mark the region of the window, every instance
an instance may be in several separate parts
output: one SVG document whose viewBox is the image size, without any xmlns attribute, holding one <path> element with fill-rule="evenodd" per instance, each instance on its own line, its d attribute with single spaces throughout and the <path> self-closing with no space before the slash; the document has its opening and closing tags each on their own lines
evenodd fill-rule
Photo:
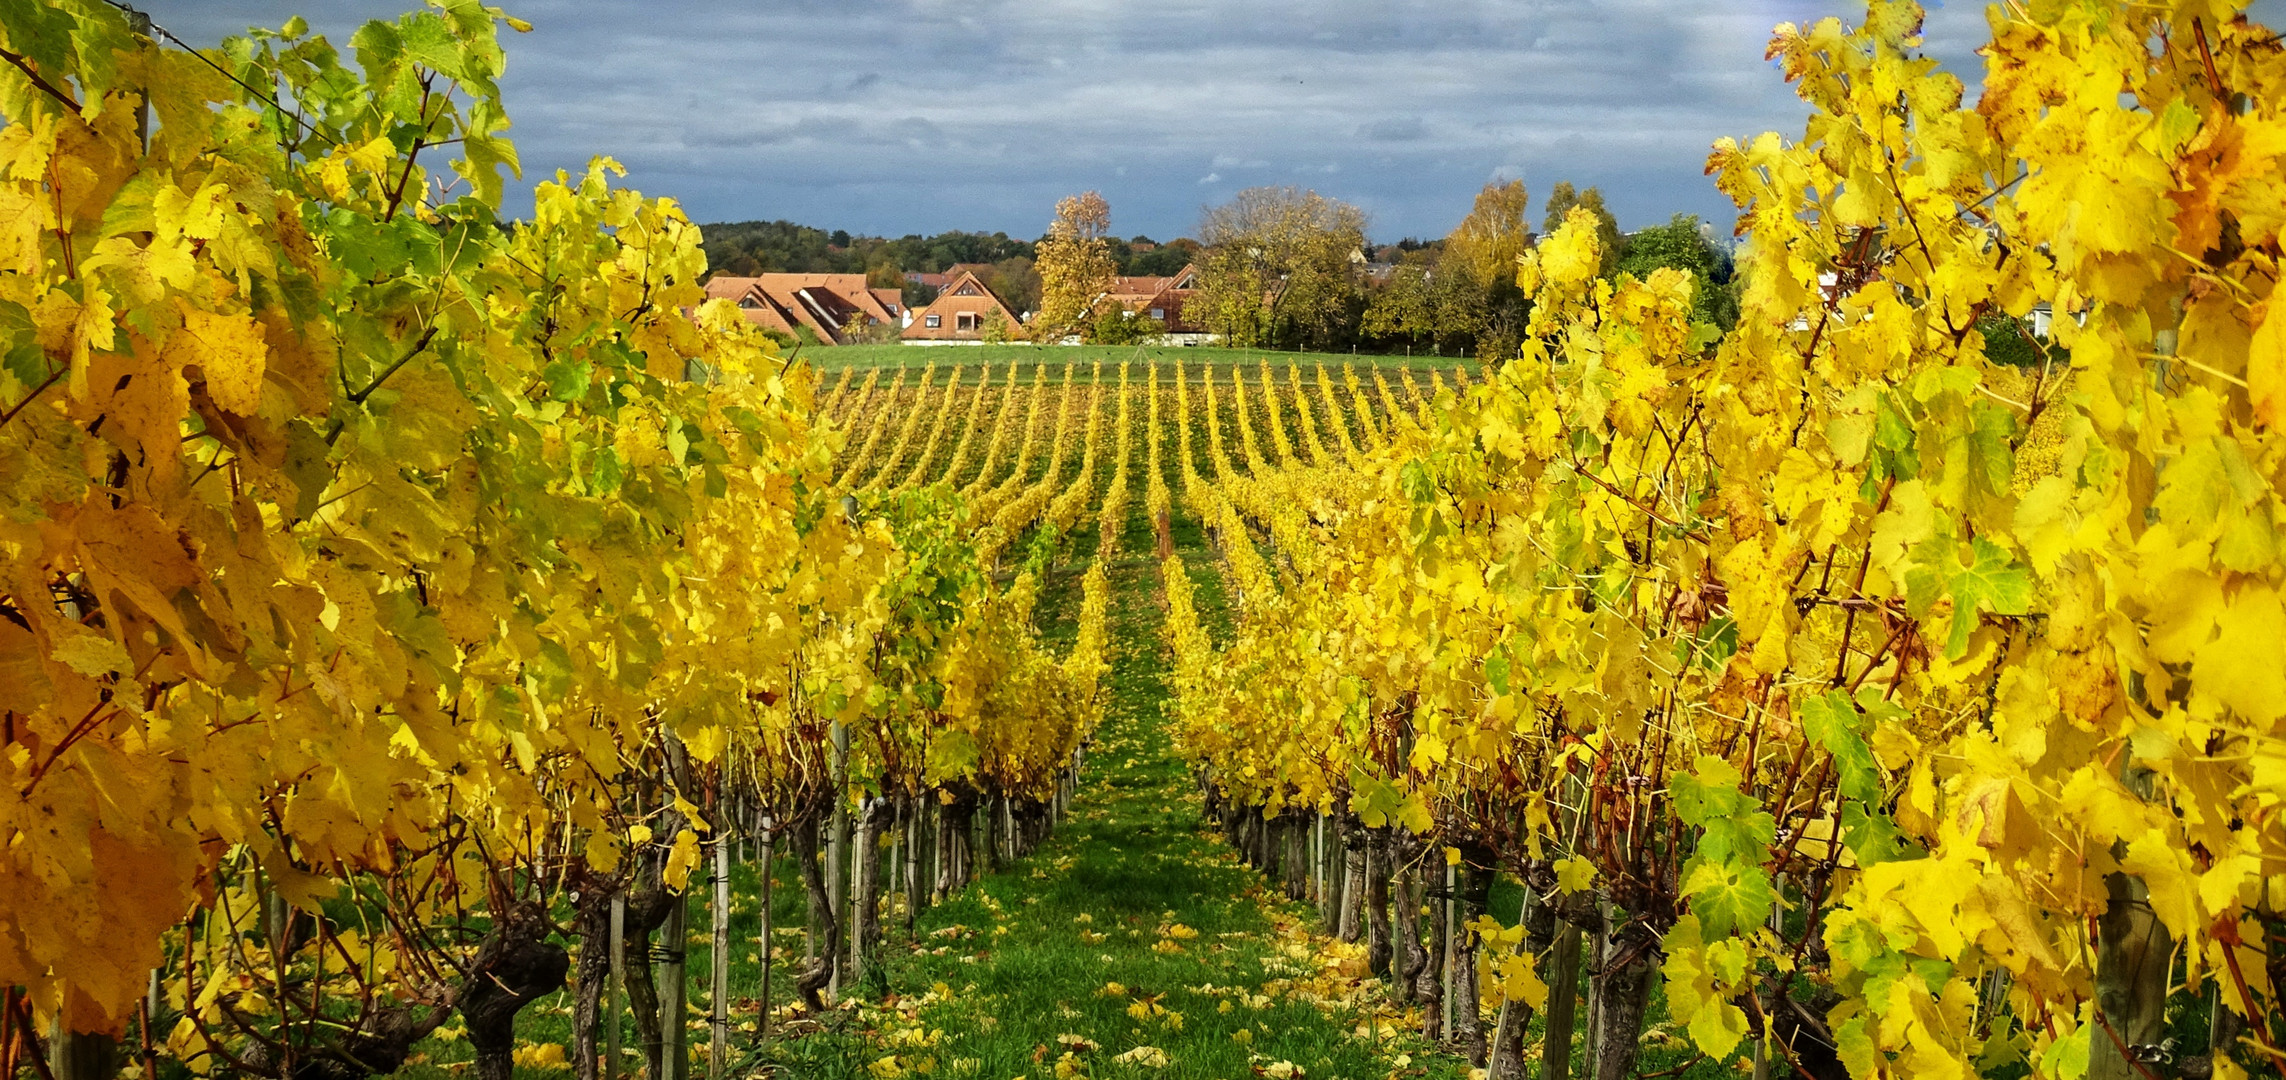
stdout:
<svg viewBox="0 0 2286 1080">
<path fill-rule="evenodd" d="M 974 284 L 964 284 L 961 288 L 956 291 L 955 295 L 960 296 L 975 296 L 979 295 L 979 291 Z"/>
<path fill-rule="evenodd" d="M 1164 320 L 1164 309 L 1160 307 L 1154 307 L 1149 310 L 1149 318 L 1157 320 Z"/>
<path fill-rule="evenodd" d="M 751 296 L 740 298 L 739 307 L 743 309 L 750 310 L 756 309 L 761 305 Z"/>
<path fill-rule="evenodd" d="M 974 331 L 977 327 L 977 314 L 964 312 L 956 314 L 956 331 Z"/>
<path fill-rule="evenodd" d="M 939 314 L 927 314 L 924 319 L 925 327 L 929 329 L 936 329 L 941 328 L 942 322 L 942 316 Z"/>
</svg>

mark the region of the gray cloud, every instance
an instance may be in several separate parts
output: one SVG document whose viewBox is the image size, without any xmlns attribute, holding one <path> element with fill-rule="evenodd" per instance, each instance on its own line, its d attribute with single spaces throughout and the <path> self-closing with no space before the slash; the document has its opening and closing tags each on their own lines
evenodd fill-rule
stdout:
<svg viewBox="0 0 2286 1080">
<path fill-rule="evenodd" d="M 1416 116 L 1383 119 L 1362 125 L 1359 130 L 1359 136 L 1370 141 L 1389 142 L 1412 142 L 1421 140 L 1427 136 L 1427 128 L 1423 118 Z"/>
<path fill-rule="evenodd" d="M 1732 209 L 1700 172 L 1716 137 L 1800 131 L 1804 108 L 1762 54 L 1773 24 L 1863 12 L 1847 0 L 1169 0 L 1144 6 L 1105 0 L 779 0 L 751 7 L 710 0 L 497 0 L 536 25 L 529 35 L 508 34 L 509 68 L 502 85 L 529 181 L 607 153 L 628 166 L 627 184 L 679 199 L 698 220 L 789 218 L 824 227 L 893 234 L 963 228 L 1037 235 L 1060 195 L 1096 187 L 1112 202 L 1115 229 L 1165 238 L 1193 228 L 1201 205 L 1255 183 L 1298 183 L 1359 204 L 1371 214 L 1376 238 L 1449 231 L 1485 181 L 1521 177 L 1538 197 L 1557 179 L 1601 186 L 1625 226 L 1655 223 L 1680 210 L 1727 221 Z M 148 0 L 155 19 L 192 42 L 211 42 L 250 24 L 277 25 L 309 0 Z M 1930 12 L 1928 48 L 1975 89 L 1985 28 L 1982 3 L 1954 0 Z M 311 23 L 341 43 L 364 18 L 393 15 L 414 0 L 331 0 Z M 2256 9 L 2278 25 L 2286 0 L 2258 0 Z"/>
</svg>

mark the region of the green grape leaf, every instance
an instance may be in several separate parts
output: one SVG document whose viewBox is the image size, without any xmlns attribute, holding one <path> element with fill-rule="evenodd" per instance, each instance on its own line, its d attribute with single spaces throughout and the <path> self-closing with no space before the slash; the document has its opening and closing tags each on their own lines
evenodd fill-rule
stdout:
<svg viewBox="0 0 2286 1080">
<path fill-rule="evenodd" d="M 1703 829 L 1699 841 L 1699 856 L 1716 862 L 1750 864 L 1759 862 L 1764 849 L 1775 839 L 1775 819 L 1761 808 L 1759 801 L 1739 789 L 1743 778 L 1725 759 L 1711 755 L 1700 756 L 1695 774 L 1678 774 L 1671 780 L 1670 789 L 1678 817 Z"/>
<path fill-rule="evenodd" d="M 1840 790 L 1845 797 L 1870 802 L 1878 802 L 1882 789 L 1880 773 L 1864 734 L 1866 721 L 1845 691 L 1837 689 L 1823 695 L 1806 699 L 1799 707 L 1805 733 L 1834 757 Z"/>
<path fill-rule="evenodd" d="M 1964 565 L 1958 559 L 1953 542 L 1939 536 L 1918 546 L 1914 552 L 1917 564 L 1906 573 L 1909 606 L 1925 612 L 1938 596 L 1951 596 L 1954 609 L 1946 646 L 1947 659 L 1957 659 L 1964 655 L 1980 611 L 2000 615 L 2026 615 L 2034 593 L 2030 572 L 2003 549 L 1981 536 L 1971 543 L 1972 561 Z"/>
<path fill-rule="evenodd" d="M 1766 872 L 1759 866 L 1739 865 L 1711 860 L 1702 852 L 1687 868 L 1682 892 L 1689 899 L 1691 912 L 1698 915 L 1707 937 L 1721 938 L 1758 926 L 1768 919 L 1776 899 L 1775 891 Z"/>
</svg>

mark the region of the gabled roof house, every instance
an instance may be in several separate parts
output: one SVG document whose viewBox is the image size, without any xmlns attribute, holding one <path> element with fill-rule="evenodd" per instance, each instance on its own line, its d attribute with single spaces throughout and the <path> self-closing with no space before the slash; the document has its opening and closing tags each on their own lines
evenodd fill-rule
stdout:
<svg viewBox="0 0 2286 1080">
<path fill-rule="evenodd" d="M 899 289 L 871 288 L 862 274 L 774 273 L 748 277 L 718 275 L 704 283 L 708 299 L 731 299 L 749 322 L 792 335 L 805 326 L 821 341 L 834 344 L 846 343 L 854 332 L 869 322 L 896 327 L 905 313 Z"/>
<path fill-rule="evenodd" d="M 906 344 L 981 344 L 994 320 L 1004 320 L 1004 331 L 1013 336 L 1021 324 L 1015 313 L 970 268 L 947 272 L 948 280 L 936 299 L 927 306 L 914 311 L 901 336 Z"/>
<path fill-rule="evenodd" d="M 1197 268 L 1193 264 L 1168 277 L 1117 277 L 1104 295 L 1103 301 L 1118 304 L 1136 318 L 1148 317 L 1164 323 L 1166 344 L 1203 344 L 1207 339 L 1204 327 L 1193 323 L 1184 316 L 1184 307 L 1197 288 Z"/>
</svg>

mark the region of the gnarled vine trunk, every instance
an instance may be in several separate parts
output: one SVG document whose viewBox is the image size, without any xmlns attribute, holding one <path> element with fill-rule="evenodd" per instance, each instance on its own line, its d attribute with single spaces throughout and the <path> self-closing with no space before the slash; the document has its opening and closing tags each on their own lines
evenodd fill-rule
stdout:
<svg viewBox="0 0 2286 1080">
<path fill-rule="evenodd" d="M 563 987 L 570 964 L 569 952 L 546 938 L 554 928 L 544 908 L 532 901 L 518 901 L 497 912 L 495 925 L 480 946 L 456 1001 L 475 1053 L 475 1070 L 479 1080 L 512 1080 L 515 1017 L 529 1002 Z"/>
<path fill-rule="evenodd" d="M 611 969 L 610 913 L 613 901 L 626 886 L 622 879 L 578 871 L 577 876 L 577 898 L 574 904 L 573 932 L 581 942 L 573 974 L 573 1026 L 574 1058 L 577 1080 L 597 1080 L 600 1070 L 599 1030 L 603 997 Z"/>
<path fill-rule="evenodd" d="M 822 994 L 833 981 L 841 949 L 841 925 L 821 861 L 819 830 L 828 823 L 817 815 L 792 823 L 790 834 L 808 904 L 811 935 L 816 951 L 796 980 L 796 989 L 806 1007 L 815 1012 L 822 1012 L 826 1006 Z"/>
<path fill-rule="evenodd" d="M 1374 975 L 1384 978 L 1389 977 L 1393 950 L 1390 920 L 1390 870 L 1389 827 L 1366 830 L 1365 875 L 1364 900 L 1368 966 Z"/>
</svg>

